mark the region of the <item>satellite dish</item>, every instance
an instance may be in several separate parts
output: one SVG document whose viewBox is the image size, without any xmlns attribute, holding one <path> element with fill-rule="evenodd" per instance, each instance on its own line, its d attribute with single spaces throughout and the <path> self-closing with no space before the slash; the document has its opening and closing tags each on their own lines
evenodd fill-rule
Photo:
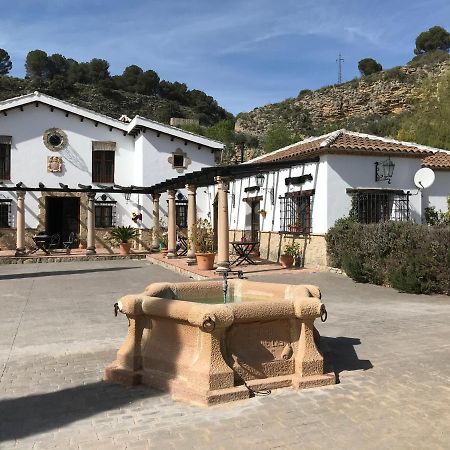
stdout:
<svg viewBox="0 0 450 450">
<path fill-rule="evenodd" d="M 416 173 L 414 177 L 414 182 L 416 186 L 420 189 L 424 189 L 428 188 L 434 183 L 435 179 L 435 174 L 433 170 L 429 168 L 420 168 Z"/>
</svg>

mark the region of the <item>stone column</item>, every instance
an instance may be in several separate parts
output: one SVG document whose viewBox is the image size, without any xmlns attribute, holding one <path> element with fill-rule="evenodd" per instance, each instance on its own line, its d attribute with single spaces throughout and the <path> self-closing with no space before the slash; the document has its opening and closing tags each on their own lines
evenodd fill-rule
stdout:
<svg viewBox="0 0 450 450">
<path fill-rule="evenodd" d="M 229 250 L 229 234 L 228 201 L 228 181 L 222 177 L 216 177 L 216 182 L 218 186 L 218 225 L 217 229 L 218 235 L 218 248 L 217 267 L 216 272 L 224 273 L 230 271 Z"/>
<path fill-rule="evenodd" d="M 152 194 L 153 202 L 153 221 L 152 244 L 152 249 L 156 251 L 159 250 L 160 244 L 160 225 L 159 204 L 160 194 Z"/>
<path fill-rule="evenodd" d="M 176 258 L 176 218 L 175 195 L 175 190 L 168 190 L 168 249 L 167 258 Z"/>
<path fill-rule="evenodd" d="M 26 191 L 17 191 L 17 201 L 16 224 L 16 251 L 15 256 L 23 256 L 25 253 L 25 199 Z"/>
<path fill-rule="evenodd" d="M 186 185 L 188 196 L 188 207 L 187 216 L 188 234 L 188 238 L 189 244 L 187 256 L 188 257 L 187 262 L 188 265 L 192 265 L 196 264 L 196 259 L 195 255 L 196 251 L 195 245 L 191 240 L 193 228 L 194 229 L 197 218 L 196 209 L 196 186 L 191 184 Z"/>
<path fill-rule="evenodd" d="M 96 254 L 95 245 L 95 193 L 87 193 L 88 200 L 87 213 L 87 244 L 86 255 L 91 255 Z"/>
</svg>

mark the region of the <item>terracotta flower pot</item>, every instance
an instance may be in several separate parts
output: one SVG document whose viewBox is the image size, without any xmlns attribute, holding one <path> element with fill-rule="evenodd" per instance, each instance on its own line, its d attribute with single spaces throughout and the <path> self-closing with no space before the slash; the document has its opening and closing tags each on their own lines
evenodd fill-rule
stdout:
<svg viewBox="0 0 450 450">
<path fill-rule="evenodd" d="M 294 262 L 294 257 L 290 255 L 281 255 L 280 258 L 280 263 L 283 268 L 290 268 L 293 266 Z"/>
<path fill-rule="evenodd" d="M 196 253 L 197 266 L 199 270 L 212 270 L 214 267 L 215 253 Z"/>
<path fill-rule="evenodd" d="M 130 243 L 120 243 L 119 246 L 119 254 L 122 255 L 129 255 L 130 251 L 130 247 L 131 247 Z"/>
</svg>

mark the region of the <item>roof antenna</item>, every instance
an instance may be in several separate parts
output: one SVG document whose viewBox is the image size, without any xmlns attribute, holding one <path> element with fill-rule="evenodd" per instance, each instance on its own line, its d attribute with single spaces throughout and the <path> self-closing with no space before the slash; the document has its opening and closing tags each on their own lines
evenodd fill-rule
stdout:
<svg viewBox="0 0 450 450">
<path fill-rule="evenodd" d="M 338 84 L 341 84 L 342 82 L 342 62 L 344 62 L 344 60 L 341 55 L 341 53 L 339 53 L 338 59 L 336 59 L 337 64 L 338 62 Z"/>
</svg>

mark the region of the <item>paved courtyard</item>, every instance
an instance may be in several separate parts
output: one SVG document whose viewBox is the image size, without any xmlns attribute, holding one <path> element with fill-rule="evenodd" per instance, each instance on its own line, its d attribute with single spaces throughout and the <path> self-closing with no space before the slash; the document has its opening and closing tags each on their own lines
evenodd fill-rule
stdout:
<svg viewBox="0 0 450 450">
<path fill-rule="evenodd" d="M 252 276 L 256 280 L 296 283 L 313 283 L 321 286 L 329 314 L 328 322 L 318 325 L 328 363 L 333 365 L 341 383 L 335 386 L 302 391 L 276 390 L 270 395 L 206 409 L 173 402 L 167 394 L 141 387 L 129 389 L 101 382 L 105 366 L 112 361 L 126 333 L 127 324 L 124 316 L 114 317 L 112 304 L 122 294 L 142 291 L 145 285 L 154 281 L 181 281 L 186 279 L 161 267 L 149 265 L 144 261 L 107 261 L 103 262 L 58 263 L 0 266 L 0 448 L 69 448 L 92 449 L 115 448 L 240 449 L 244 448 L 267 449 L 355 449 L 450 448 L 450 297 L 405 295 L 387 288 L 356 284 L 341 275 L 326 273 L 304 273 Z"/>
</svg>

